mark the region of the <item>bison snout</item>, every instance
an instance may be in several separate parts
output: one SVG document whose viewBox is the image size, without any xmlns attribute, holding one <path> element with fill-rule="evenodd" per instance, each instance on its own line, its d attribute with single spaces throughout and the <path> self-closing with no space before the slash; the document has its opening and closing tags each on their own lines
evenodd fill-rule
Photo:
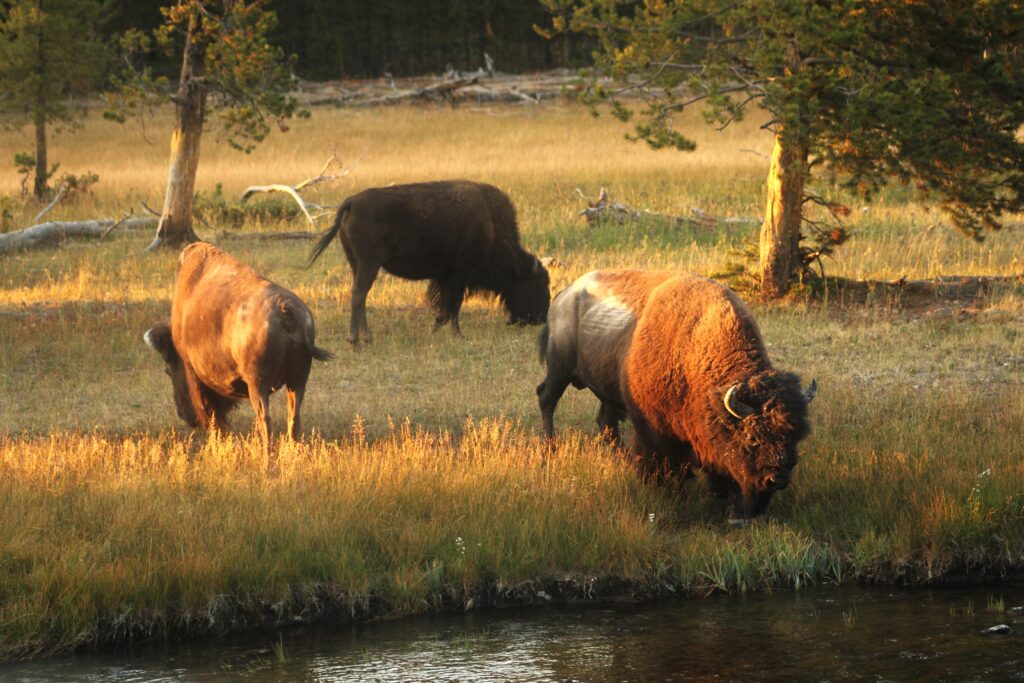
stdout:
<svg viewBox="0 0 1024 683">
<path fill-rule="evenodd" d="M 777 491 L 785 489 L 790 484 L 790 478 L 788 474 L 780 473 L 773 473 L 765 476 L 762 481 L 762 490 L 769 491 Z"/>
</svg>

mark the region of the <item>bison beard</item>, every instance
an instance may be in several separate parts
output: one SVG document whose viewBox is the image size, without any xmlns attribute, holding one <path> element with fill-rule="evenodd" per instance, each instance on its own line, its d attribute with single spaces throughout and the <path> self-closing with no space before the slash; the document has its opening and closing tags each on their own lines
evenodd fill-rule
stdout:
<svg viewBox="0 0 1024 683">
<path fill-rule="evenodd" d="M 171 324 L 158 324 L 145 333 L 144 341 L 161 355 L 172 383 L 177 414 L 190 426 L 207 429 L 227 426 L 227 416 L 239 399 L 250 398 L 256 417 L 254 427 L 267 449 L 269 445 L 269 395 L 284 386 L 288 395 L 288 437 L 297 439 L 300 428 L 300 411 L 312 359 L 328 360 L 333 355 L 314 345 L 315 331 L 312 316 L 303 302 L 291 292 L 267 280 L 219 249 L 204 243 L 194 243 L 183 250 L 176 275 Z"/>
<path fill-rule="evenodd" d="M 546 433 L 553 437 L 553 413 L 566 386 L 587 387 L 602 401 L 597 422 L 609 437 L 617 441 L 619 420 L 628 415 L 635 429 L 635 447 L 645 472 L 685 476 L 697 468 L 707 473 L 713 492 L 733 500 L 729 517 L 744 520 L 762 513 L 775 492 L 787 486 L 798 460 L 797 443 L 810 432 L 805 413 L 816 386 L 802 393 L 798 376 L 772 368 L 754 318 L 733 291 L 695 275 L 668 272 L 600 271 L 586 275 L 555 296 L 540 341 L 541 360 L 547 364 L 547 377 L 536 389 Z"/>
<path fill-rule="evenodd" d="M 339 209 L 334 223 L 315 246 L 307 263 L 312 264 L 336 237 L 340 240 L 353 275 L 350 341 L 358 347 L 362 339 L 371 340 L 366 313 L 366 298 L 381 268 L 404 279 L 430 280 L 427 296 L 435 315 L 434 330 L 450 323 L 454 332 L 459 333 L 459 312 L 467 292 L 495 293 L 503 303 L 512 323 L 539 324 L 544 321 L 550 300 L 548 273 L 538 259 L 521 248 L 514 207 L 506 195 L 493 186 L 462 180 L 453 180 L 368 189 L 347 199 Z"/>
</svg>

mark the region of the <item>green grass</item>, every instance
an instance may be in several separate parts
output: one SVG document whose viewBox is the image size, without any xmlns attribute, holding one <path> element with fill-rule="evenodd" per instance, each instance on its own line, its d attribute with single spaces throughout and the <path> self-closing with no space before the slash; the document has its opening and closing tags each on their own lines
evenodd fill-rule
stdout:
<svg viewBox="0 0 1024 683">
<path fill-rule="evenodd" d="M 5 256 L 0 264 L 0 654 L 28 656 L 114 642 L 302 619 L 345 619 L 542 600 L 537 591 L 559 598 L 635 597 L 800 587 L 815 582 L 928 582 L 1018 575 L 1024 564 L 1024 380 L 1024 291 L 1009 285 L 951 312 L 945 302 L 907 316 L 883 296 L 857 307 L 798 296 L 780 305 L 754 307 L 774 363 L 820 383 L 793 485 L 773 500 L 767 517 L 739 531 L 725 526 L 725 510 L 698 477 L 677 490 L 639 480 L 629 456 L 596 442 L 596 401 L 586 392 L 569 391 L 555 416 L 560 442 L 553 453 L 538 435 L 536 328 L 509 327 L 494 301 L 475 299 L 466 304 L 462 338 L 432 333 L 422 285 L 382 276 L 369 296 L 373 345 L 357 354 L 347 346 L 350 273 L 338 248 L 303 270 L 310 244 L 224 240 L 221 246 L 306 299 L 318 320 L 318 343 L 339 356 L 313 369 L 303 413 L 307 439 L 275 448 L 270 461 L 247 437 L 252 412 L 244 404 L 234 416 L 236 434 L 212 438 L 190 431 L 177 419 L 161 360 L 140 341 L 147 327 L 167 317 L 176 253 L 144 253 L 150 235 L 113 234 L 109 239 Z M 320 112 L 247 158 L 204 143 L 199 189 L 209 197 L 221 181 L 225 205 L 199 234 L 307 229 L 279 203 L 244 212 L 232 200 L 247 184 L 297 180 L 316 173 L 331 140 L 343 140 L 351 158 L 370 148 L 347 181 L 313 197 L 327 204 L 363 187 L 433 177 L 469 176 L 498 183 L 514 198 L 527 247 L 560 263 L 551 271 L 554 291 L 596 267 L 680 268 L 706 274 L 719 271 L 754 228 L 723 224 L 715 230 L 677 229 L 655 223 L 587 225 L 575 215 L 600 185 L 632 205 L 683 215 L 694 205 L 722 217 L 760 215 L 762 161 L 735 150 L 771 144 L 755 124 L 705 138 L 697 155 L 657 154 L 621 141 L 622 128 L 574 107 L 528 111 L 510 107 L 507 118 L 431 108 Z M 975 244 L 934 223 L 942 218 L 898 187 L 853 216 L 854 239 L 828 265 L 830 275 L 850 278 L 1021 273 L 1024 247 L 1012 230 Z M 134 130 L 91 119 L 83 130 L 56 137 L 54 155 L 71 172 L 98 171 L 97 193 L 55 210 L 56 219 L 118 214 L 141 199 L 159 205 L 167 146 L 146 144 Z M 14 179 L 0 176 L 17 224 L 29 221 L 39 207 L 17 200 Z M 0 159 L 24 141 L 2 134 Z M 271 407 L 277 429 L 283 424 L 283 398 Z"/>
</svg>

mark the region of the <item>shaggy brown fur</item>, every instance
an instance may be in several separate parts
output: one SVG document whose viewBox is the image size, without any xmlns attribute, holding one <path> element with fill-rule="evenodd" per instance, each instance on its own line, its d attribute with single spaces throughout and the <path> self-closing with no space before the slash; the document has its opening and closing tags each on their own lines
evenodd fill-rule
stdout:
<svg viewBox="0 0 1024 683">
<path fill-rule="evenodd" d="M 772 368 L 753 315 L 732 291 L 716 283 L 694 275 L 674 272 L 602 271 L 585 276 L 556 296 L 549 314 L 549 326 L 558 325 L 559 335 L 542 332 L 542 355 L 548 363 L 548 378 L 537 388 L 546 427 L 551 434 L 550 416 L 566 384 L 589 387 L 603 400 L 598 422 L 611 422 L 624 411 L 635 425 L 637 451 L 648 470 L 684 474 L 694 467 L 707 472 L 716 491 L 735 500 L 732 514 L 748 518 L 764 510 L 773 492 L 786 487 L 798 458 L 796 445 L 809 431 L 805 413 L 809 397 L 802 392 L 798 376 Z M 607 333 L 610 349 L 588 348 L 596 337 L 585 328 L 593 320 L 617 320 L 619 338 Z M 751 413 L 740 419 L 729 413 L 722 399 L 735 384 L 734 399 Z M 567 334 L 565 319 L 577 316 L 576 327 L 586 333 Z M 609 311 L 627 309 L 631 315 L 610 316 Z M 608 367 L 618 373 L 617 381 L 608 380 Z M 616 430 L 618 425 L 601 425 Z"/>
<path fill-rule="evenodd" d="M 350 341 L 356 346 L 371 338 L 366 315 L 366 298 L 381 268 L 401 278 L 416 280 L 429 279 L 428 300 L 435 313 L 435 330 L 449 322 L 458 334 L 460 309 L 467 292 L 490 292 L 498 295 L 508 312 L 511 323 L 539 324 L 545 319 L 550 299 L 548 273 L 538 259 L 521 248 L 514 206 L 504 193 L 490 185 L 464 180 L 452 180 L 368 189 L 347 199 L 339 209 L 336 220 L 314 248 L 308 261 L 312 263 L 337 236 L 342 244 L 353 275 Z"/>
<path fill-rule="evenodd" d="M 267 445 L 269 436 L 269 395 L 284 385 L 288 392 L 288 437 L 296 439 L 300 429 L 300 410 L 312 359 L 328 360 L 332 354 L 315 346 L 315 330 L 311 312 L 294 293 L 269 281 L 218 248 L 202 242 L 186 246 L 181 255 L 177 271 L 170 324 L 160 324 L 147 331 L 143 339 L 163 356 L 173 385 L 177 414 L 191 426 L 205 428 L 227 426 L 227 415 L 239 399 L 249 398 L 256 415 L 254 427 Z"/>
</svg>

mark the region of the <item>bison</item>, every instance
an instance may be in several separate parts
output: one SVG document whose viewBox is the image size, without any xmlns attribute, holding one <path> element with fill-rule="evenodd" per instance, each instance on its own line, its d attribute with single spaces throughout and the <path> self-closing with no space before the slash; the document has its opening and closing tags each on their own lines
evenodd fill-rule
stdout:
<svg viewBox="0 0 1024 683">
<path fill-rule="evenodd" d="M 774 492 L 786 488 L 798 459 L 797 443 L 808 434 L 807 407 L 817 389 L 815 381 L 803 392 L 798 376 L 772 368 L 754 316 L 730 289 L 697 275 L 675 272 L 591 271 L 555 296 L 539 340 L 541 361 L 547 365 L 547 375 L 536 389 L 546 435 L 553 438 L 553 413 L 567 385 L 590 389 L 601 402 L 597 423 L 610 439 L 618 440 L 618 422 L 628 415 L 634 426 L 637 458 L 647 471 L 689 474 L 694 468 L 705 471 L 715 494 L 732 499 L 729 520 L 739 523 L 763 512 Z"/>
<path fill-rule="evenodd" d="M 312 264 L 337 235 L 340 240 L 353 274 L 352 301 L 349 341 L 358 348 L 361 336 L 369 341 L 371 337 L 366 318 L 366 297 L 381 267 L 397 277 L 414 280 L 429 279 L 428 298 L 435 315 L 434 331 L 450 322 L 455 333 L 459 334 L 459 311 L 467 291 L 497 293 L 514 323 L 540 324 L 544 321 L 550 301 L 548 272 L 536 257 L 521 248 L 514 206 L 505 194 L 493 186 L 465 180 L 451 180 L 368 189 L 345 200 L 338 211 L 333 225 L 321 238 L 307 261 Z"/>
<path fill-rule="evenodd" d="M 269 395 L 284 385 L 288 392 L 288 438 L 297 439 L 300 429 L 300 409 L 313 358 L 327 361 L 333 354 L 316 346 L 314 321 L 308 307 L 294 293 L 266 279 L 225 252 L 207 243 L 194 243 L 183 249 L 177 269 L 170 324 L 158 324 L 144 333 L 144 341 L 164 358 L 172 382 L 177 413 L 191 427 L 227 426 L 227 414 L 240 399 L 249 398 L 255 413 L 254 428 L 266 446 L 269 441 L 270 424 L 268 407 Z"/>
</svg>

